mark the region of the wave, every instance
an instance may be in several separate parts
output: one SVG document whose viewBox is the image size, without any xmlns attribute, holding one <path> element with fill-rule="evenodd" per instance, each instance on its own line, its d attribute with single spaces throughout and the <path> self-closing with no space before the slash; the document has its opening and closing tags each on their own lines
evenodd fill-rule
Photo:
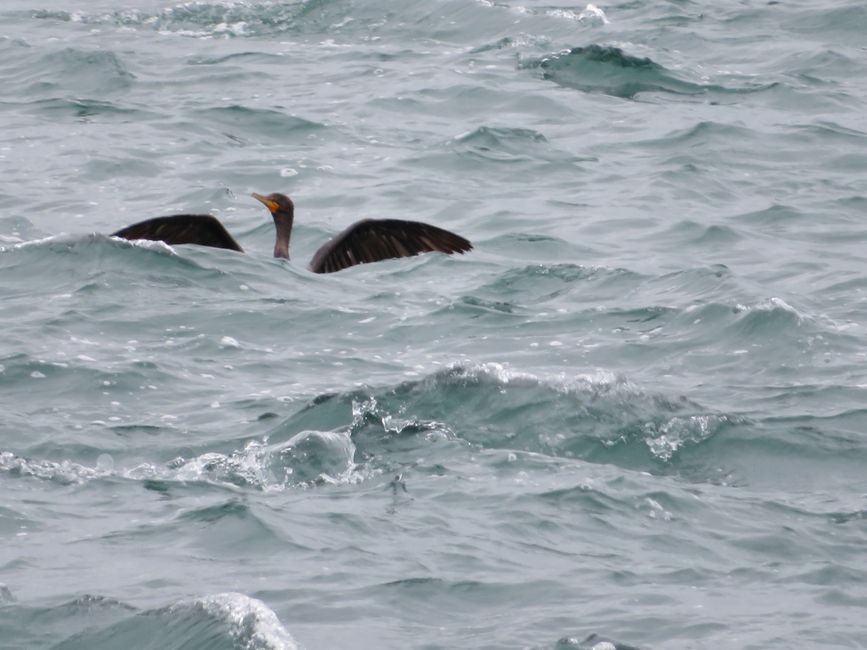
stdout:
<svg viewBox="0 0 867 650">
<path fill-rule="evenodd" d="M 515 162 L 537 160 L 559 164 L 568 164 L 582 160 L 573 154 L 553 148 L 544 135 L 531 129 L 484 126 L 458 136 L 452 142 L 453 149 L 460 155 L 467 155 L 475 159 L 498 162 Z"/>
<path fill-rule="evenodd" d="M 640 146 L 644 147 L 677 151 L 679 155 L 688 159 L 683 152 L 690 149 L 710 150 L 719 146 L 742 141 L 753 141 L 764 135 L 744 126 L 707 121 L 702 121 L 691 126 L 668 133 L 662 137 L 641 142 Z"/>
<path fill-rule="evenodd" d="M 70 484 L 113 479 L 141 482 L 159 492 L 186 485 L 211 484 L 230 490 L 261 491 L 315 489 L 377 481 L 406 470 L 435 473 L 474 452 L 520 458 L 524 464 L 535 458 L 556 464 L 577 462 L 612 465 L 643 472 L 675 473 L 696 481 L 718 481 L 720 465 L 736 465 L 755 450 L 771 459 L 775 448 L 780 458 L 798 455 L 816 462 L 834 458 L 849 444 L 846 432 L 863 419 L 863 413 L 834 413 L 815 425 L 825 432 L 827 445 L 816 446 L 804 415 L 792 415 L 805 425 L 796 437 L 785 436 L 792 423 L 736 411 L 709 408 L 689 397 L 661 387 L 646 388 L 625 376 L 603 370 L 549 375 L 518 371 L 495 363 L 459 363 L 414 380 L 393 385 L 319 394 L 286 418 L 269 412 L 244 425 L 244 433 L 215 442 L 205 433 L 196 444 L 177 433 L 170 421 L 132 426 L 119 421 L 98 423 L 122 436 L 113 448 L 81 448 L 49 438 L 26 449 L 0 452 L 0 471 L 10 477 Z M 685 332 L 706 320 L 713 325 L 693 336 L 713 342 L 728 338 L 742 342 L 744 348 L 719 363 L 739 364 L 750 351 L 749 341 L 759 340 L 785 346 L 823 325 L 778 298 L 735 307 L 713 304 L 682 310 L 630 310 L 608 316 L 629 323 L 639 333 L 683 326 Z M 769 387 L 763 399 L 776 399 L 779 411 L 787 401 L 832 403 L 833 387 L 816 386 L 799 397 L 790 388 L 780 387 L 778 398 Z M 162 436 L 163 462 L 131 450 L 128 441 L 141 432 Z M 4 360 L 0 377 L 17 386 L 37 381 L 24 376 L 32 364 L 25 358 Z M 124 390 L 144 387 L 148 368 L 129 368 L 122 372 L 114 371 L 112 380 Z M 38 382 L 55 382 L 61 401 L 65 374 L 76 369 L 36 367 L 43 376 Z M 510 315 L 506 305 L 489 305 L 493 313 Z M 95 465 L 82 460 L 100 456 Z M 104 376 L 94 370 L 94 383 Z M 667 355 L 670 345 L 655 353 Z"/>
<path fill-rule="evenodd" d="M 523 304 L 541 304 L 560 297 L 574 290 L 580 290 L 585 300 L 592 300 L 593 292 L 617 287 L 624 291 L 642 280 L 642 276 L 626 269 L 560 263 L 562 264 L 536 264 L 507 270 L 478 289 L 478 293 Z"/>
<path fill-rule="evenodd" d="M 396 470 L 416 459 L 419 448 L 439 443 L 438 454 L 462 454 L 461 449 L 470 448 L 539 454 L 560 459 L 580 459 L 648 469 L 667 465 L 682 449 L 702 444 L 738 420 L 735 416 L 710 412 L 684 398 L 645 392 L 627 380 L 605 373 L 545 379 L 490 364 L 475 366 L 457 366 L 390 388 L 321 395 L 289 418 L 271 427 L 263 437 L 251 439 L 235 451 L 205 451 L 191 457 L 181 456 L 163 465 L 145 462 L 131 468 L 116 468 L 110 457 L 95 468 L 68 460 L 57 461 L 28 458 L 7 451 L 0 454 L 0 470 L 14 477 L 32 477 L 59 483 L 78 483 L 118 476 L 128 480 L 187 483 L 202 481 L 232 487 L 272 490 L 358 482 Z"/>
<path fill-rule="evenodd" d="M 272 109 L 251 108 L 241 105 L 230 106 L 210 108 L 199 111 L 195 118 L 205 120 L 219 126 L 232 129 L 231 136 L 237 139 L 244 138 L 257 138 L 266 143 L 296 141 L 323 127 L 320 123 L 287 114 L 280 110 Z"/>
<path fill-rule="evenodd" d="M 230 453 L 208 452 L 190 459 L 179 457 L 162 470 L 150 465 L 139 466 L 129 474 L 134 477 L 161 478 L 176 481 L 206 481 L 243 486 L 249 486 L 265 490 L 292 487 L 310 487 L 319 484 L 332 484 L 356 482 L 364 478 L 364 474 L 357 470 L 355 459 L 356 447 L 347 431 L 302 431 L 291 436 L 288 440 L 275 444 L 254 440 L 247 443 L 244 448 Z"/>
<path fill-rule="evenodd" d="M 0 636 L 11 639 L 3 629 L 11 631 L 22 647 L 46 647 L 50 642 L 55 650 L 106 650 L 120 647 L 157 649 L 182 647 L 189 650 L 233 650 L 241 647 L 250 650 L 297 650 L 299 646 L 271 609 L 261 601 L 239 593 L 227 592 L 181 601 L 162 608 L 141 610 L 118 600 L 97 595 L 83 595 L 65 603 L 53 606 L 34 606 L 10 605 L 0 609 Z"/>
<path fill-rule="evenodd" d="M 28 281 L 28 295 L 39 294 L 43 283 L 47 295 L 56 297 L 66 292 L 72 293 L 90 290 L 113 270 L 126 279 L 133 280 L 142 274 L 160 272 L 165 282 L 181 286 L 227 275 L 224 270 L 193 259 L 190 255 L 178 255 L 172 247 L 161 242 L 143 241 L 130 242 L 101 234 L 73 235 L 65 234 L 0 246 L 0 267 L 8 277 Z M 209 249 L 208 254 L 221 253 L 215 249 Z"/>
<path fill-rule="evenodd" d="M 527 148 L 548 142 L 543 135 L 530 129 L 521 129 L 486 127 L 479 127 L 477 130 L 455 137 L 455 144 L 469 151 L 475 152 L 482 156 L 500 160 L 506 160 L 525 156 Z"/>
<path fill-rule="evenodd" d="M 659 92 L 677 95 L 700 95 L 710 93 L 736 93 L 753 92 L 766 89 L 772 86 L 767 84 L 731 89 L 719 85 L 693 82 L 685 79 L 649 58 L 630 55 L 617 46 L 592 45 L 577 47 L 541 58 L 524 61 L 521 66 L 526 69 L 540 69 L 544 78 L 562 86 L 588 92 L 597 92 L 627 99 L 634 99 L 638 94 L 646 92 Z"/>
<path fill-rule="evenodd" d="M 107 50 L 90 50 L 73 47 L 68 47 L 41 55 L 33 51 L 23 58 L 8 83 L 19 90 L 16 95 L 34 96 L 51 98 L 68 93 L 76 97 L 99 98 L 99 101 L 107 101 L 106 97 L 116 94 L 122 94 L 129 90 L 137 80 L 136 75 L 131 72 L 120 54 Z"/>
<path fill-rule="evenodd" d="M 31 12 L 32 17 L 39 20 L 68 22 L 131 29 L 151 30 L 166 34 L 198 38 L 231 38 L 311 30 L 321 30 L 345 19 L 347 7 L 339 0 L 311 0 L 291 2 L 253 2 L 236 0 L 227 2 L 181 2 L 156 11 L 136 9 L 127 9 L 94 12 L 39 9 Z"/>
<path fill-rule="evenodd" d="M 641 650 L 639 647 L 616 641 L 594 633 L 581 640 L 574 637 L 564 637 L 559 640 L 554 647 L 554 650 L 567 650 L 571 649 L 582 650 Z"/>
<path fill-rule="evenodd" d="M 134 120 L 142 122 L 161 118 L 160 114 L 151 110 L 137 107 L 124 106 L 120 103 L 103 100 L 52 97 L 35 101 L 28 105 L 34 110 L 53 116 L 60 114 L 66 114 L 85 122 L 93 121 L 98 117 L 101 122 L 110 121 L 123 121 Z"/>
</svg>

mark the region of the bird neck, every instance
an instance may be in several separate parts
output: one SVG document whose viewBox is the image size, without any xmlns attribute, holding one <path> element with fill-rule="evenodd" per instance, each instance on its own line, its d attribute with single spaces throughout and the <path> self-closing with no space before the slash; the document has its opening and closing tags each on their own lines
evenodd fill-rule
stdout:
<svg viewBox="0 0 867 650">
<path fill-rule="evenodd" d="M 289 258 L 289 246 L 294 215 L 293 214 L 279 213 L 273 216 L 276 230 L 276 237 L 274 251 L 274 258 Z"/>
</svg>

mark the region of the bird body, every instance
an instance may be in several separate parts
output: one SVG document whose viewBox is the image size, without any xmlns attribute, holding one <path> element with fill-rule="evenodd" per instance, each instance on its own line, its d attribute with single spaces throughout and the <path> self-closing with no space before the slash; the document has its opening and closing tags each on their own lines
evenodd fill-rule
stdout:
<svg viewBox="0 0 867 650">
<path fill-rule="evenodd" d="M 359 264 L 417 255 L 424 252 L 463 253 L 473 249 L 471 242 L 455 233 L 422 222 L 392 219 L 364 219 L 351 225 L 318 249 L 311 261 L 310 268 L 314 273 L 331 273 Z M 116 232 L 112 235 L 130 240 L 142 239 L 162 241 L 168 244 L 196 244 L 244 252 L 240 246 L 217 219 L 210 215 L 189 215 L 185 214 L 153 218 L 131 225 Z M 289 259 L 289 245 L 294 218 L 294 204 L 287 196 L 277 193 L 265 196 L 254 193 L 253 197 L 263 203 L 271 212 L 275 226 L 274 257 Z"/>
</svg>

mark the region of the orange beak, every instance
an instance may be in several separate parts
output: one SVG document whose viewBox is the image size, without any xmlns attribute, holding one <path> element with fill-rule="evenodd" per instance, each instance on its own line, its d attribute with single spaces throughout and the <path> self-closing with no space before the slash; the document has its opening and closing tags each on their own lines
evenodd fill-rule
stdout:
<svg viewBox="0 0 867 650">
<path fill-rule="evenodd" d="M 273 213 L 278 210 L 278 205 L 275 201 L 271 200 L 266 197 L 254 192 L 250 195 L 262 203 L 268 208 L 271 213 Z"/>
</svg>

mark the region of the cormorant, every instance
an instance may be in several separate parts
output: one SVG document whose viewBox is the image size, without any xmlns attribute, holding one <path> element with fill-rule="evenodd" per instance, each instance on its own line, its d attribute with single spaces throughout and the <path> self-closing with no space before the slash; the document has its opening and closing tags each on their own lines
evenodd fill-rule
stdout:
<svg viewBox="0 0 867 650">
<path fill-rule="evenodd" d="M 470 241 L 452 232 L 421 222 L 392 219 L 364 219 L 351 225 L 318 249 L 311 261 L 310 268 L 315 273 L 335 272 L 354 265 L 388 259 L 413 256 L 424 252 L 463 253 L 473 249 Z M 112 236 L 132 240 L 141 239 L 162 241 L 168 244 L 196 244 L 239 251 L 244 251 L 217 219 L 210 215 L 193 215 L 186 214 L 154 218 L 140 222 L 117 231 Z M 277 192 L 265 196 L 253 192 L 252 196 L 264 204 L 271 211 L 276 231 L 274 257 L 289 259 L 289 245 L 294 216 L 294 205 L 290 198 Z"/>
</svg>

